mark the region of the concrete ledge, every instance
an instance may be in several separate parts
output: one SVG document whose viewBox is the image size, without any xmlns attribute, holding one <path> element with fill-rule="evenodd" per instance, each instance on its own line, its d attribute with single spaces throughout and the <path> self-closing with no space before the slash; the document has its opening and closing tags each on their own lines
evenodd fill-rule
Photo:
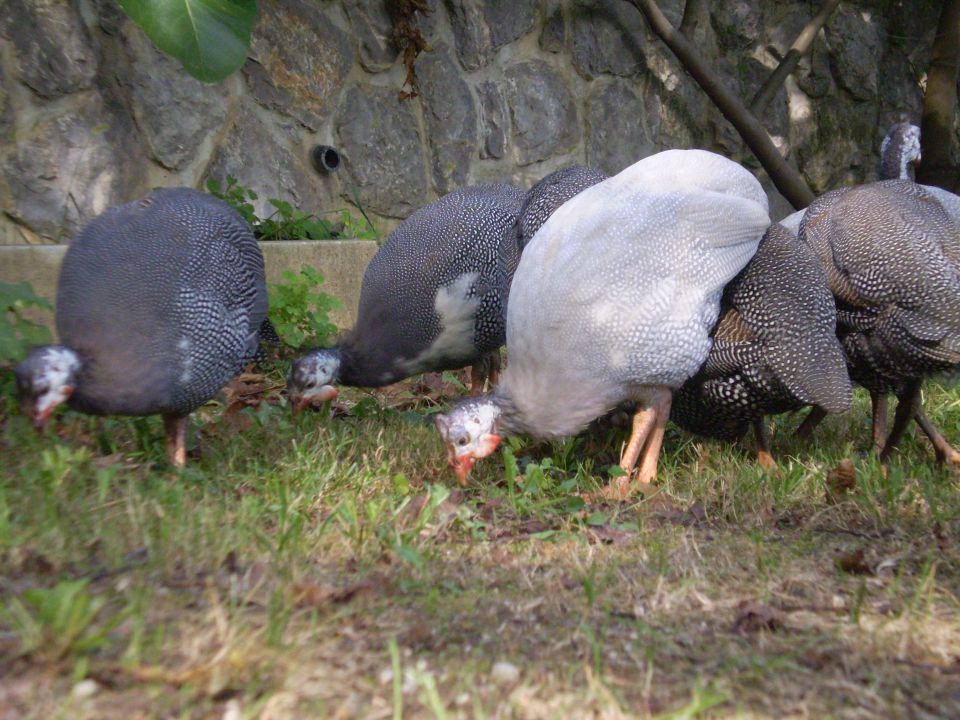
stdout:
<svg viewBox="0 0 960 720">
<path fill-rule="evenodd" d="M 330 315 L 339 328 L 348 328 L 354 324 L 363 274 L 367 265 L 377 251 L 377 242 L 369 240 L 333 240 L 328 241 L 273 241 L 260 243 L 264 256 L 268 283 L 280 282 L 282 271 L 289 270 L 296 272 L 306 265 L 312 266 L 322 274 L 325 280 L 320 290 L 337 298 L 343 307 Z M 0 282 L 29 282 L 36 294 L 55 302 L 56 288 L 60 265 L 68 245 L 23 245 L 19 246 L 0 246 Z M 34 313 L 30 318 L 52 326 L 52 317 L 49 312 Z"/>
</svg>

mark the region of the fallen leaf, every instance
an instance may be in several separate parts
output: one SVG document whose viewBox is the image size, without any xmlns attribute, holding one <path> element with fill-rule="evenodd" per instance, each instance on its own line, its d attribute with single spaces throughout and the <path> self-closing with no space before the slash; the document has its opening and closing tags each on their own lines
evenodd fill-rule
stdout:
<svg viewBox="0 0 960 720">
<path fill-rule="evenodd" d="M 608 525 L 599 525 L 595 526 L 590 526 L 588 530 L 592 538 L 602 543 L 607 544 L 619 545 L 624 543 L 634 537 L 635 533 L 630 531 L 625 530 L 612 527 Z"/>
<path fill-rule="evenodd" d="M 698 500 L 686 509 L 682 509 L 665 498 L 658 501 L 657 496 L 650 501 L 652 507 L 651 518 L 665 523 L 687 527 L 693 527 L 705 524 L 707 519 L 705 508 Z"/>
<path fill-rule="evenodd" d="M 336 587 L 324 584 L 309 582 L 297 583 L 293 585 L 292 592 L 293 601 L 297 608 L 318 607 L 328 604 L 342 604 L 350 601 L 364 594 L 370 593 L 379 587 L 386 587 L 385 578 L 375 573 L 360 581 L 343 587 Z"/>
<path fill-rule="evenodd" d="M 835 564 L 838 569 L 849 574 L 872 574 L 873 572 L 865 557 L 865 552 L 861 547 L 853 551 L 841 553 L 835 560 Z"/>
<path fill-rule="evenodd" d="M 432 649 L 434 644 L 433 629 L 425 619 L 421 617 L 413 621 L 402 634 L 400 638 L 401 644 L 406 647 L 416 650 L 425 650 Z"/>
<path fill-rule="evenodd" d="M 828 472 L 826 480 L 827 499 L 832 502 L 836 503 L 841 501 L 848 493 L 856 487 L 857 481 L 857 475 L 856 468 L 853 461 L 849 458 L 845 458 L 838 465 Z"/>
<path fill-rule="evenodd" d="M 783 613 L 765 604 L 744 600 L 739 603 L 737 616 L 732 627 L 733 632 L 741 635 L 763 631 L 774 632 L 780 630 L 785 626 Z"/>
<path fill-rule="evenodd" d="M 91 462 L 91 467 L 96 470 L 99 469 L 106 469 L 115 465 L 122 464 L 124 460 L 124 455 L 121 451 L 107 455 L 94 458 Z"/>
</svg>

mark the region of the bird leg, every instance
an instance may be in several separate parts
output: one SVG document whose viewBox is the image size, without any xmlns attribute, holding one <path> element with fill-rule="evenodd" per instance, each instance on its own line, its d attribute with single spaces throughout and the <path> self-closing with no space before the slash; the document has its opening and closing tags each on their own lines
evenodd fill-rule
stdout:
<svg viewBox="0 0 960 720">
<path fill-rule="evenodd" d="M 186 432 L 188 416 L 163 415 L 163 419 L 166 437 L 165 442 L 166 450 L 169 461 L 175 468 L 183 468 L 186 463 Z"/>
<path fill-rule="evenodd" d="M 670 389 L 664 388 L 658 391 L 654 404 L 655 410 L 655 424 L 648 437 L 644 448 L 637 480 L 642 484 L 649 485 L 655 480 L 660 452 L 667 422 L 669 418 L 672 401 L 672 393 Z"/>
<path fill-rule="evenodd" d="M 881 451 L 884 446 L 884 442 L 887 432 L 888 397 L 885 393 L 871 392 L 872 412 L 872 429 L 871 433 L 872 445 L 875 450 Z"/>
<path fill-rule="evenodd" d="M 795 433 L 796 437 L 803 440 L 809 440 L 814 430 L 827 415 L 827 411 L 818 406 L 814 406 L 798 428 Z"/>
<path fill-rule="evenodd" d="M 904 391 L 898 394 L 898 403 L 895 413 L 893 426 L 880 453 L 880 461 L 886 462 L 895 446 L 901 439 L 910 421 L 919 412 L 920 390 L 920 381 L 913 381 L 908 383 Z"/>
<path fill-rule="evenodd" d="M 950 463 L 953 467 L 960 467 L 960 454 L 946 439 L 933 424 L 926 415 L 921 406 L 916 411 L 914 418 L 919 426 L 928 437 L 933 445 L 936 459 L 938 465 L 942 465 L 945 461 Z"/>
<path fill-rule="evenodd" d="M 764 469 L 773 470 L 777 468 L 777 464 L 772 455 L 770 448 L 770 437 L 769 432 L 762 417 L 754 420 L 753 427 L 756 438 L 757 446 L 757 458 L 758 462 Z"/>
<path fill-rule="evenodd" d="M 626 475 L 614 479 L 601 493 L 611 499 L 623 499 L 631 495 L 631 474 L 640 457 L 640 467 L 635 482 L 642 489 L 648 487 L 656 475 L 657 463 L 666 424 L 669 416 L 672 394 L 668 388 L 656 389 L 654 398 L 650 405 L 639 407 L 633 418 L 631 435 L 621 457 L 620 466 Z"/>
<path fill-rule="evenodd" d="M 480 358 L 471 367 L 471 379 L 470 396 L 478 396 L 484 392 L 486 379 L 488 379 L 491 387 L 497 383 L 501 362 L 499 350 L 494 350 Z"/>
</svg>

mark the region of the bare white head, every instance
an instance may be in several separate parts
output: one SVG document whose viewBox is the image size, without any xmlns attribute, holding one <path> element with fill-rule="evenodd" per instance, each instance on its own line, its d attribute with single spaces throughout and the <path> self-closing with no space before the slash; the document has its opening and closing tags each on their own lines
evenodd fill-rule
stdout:
<svg viewBox="0 0 960 720">
<path fill-rule="evenodd" d="M 21 406 L 30 416 L 36 429 L 42 431 L 54 410 L 71 396 L 76 386 L 78 372 L 81 365 L 80 359 L 74 351 L 64 346 L 52 345 L 36 349 L 14 369 Z"/>
<path fill-rule="evenodd" d="M 294 361 L 287 379 L 287 392 L 295 411 L 299 411 L 310 405 L 318 405 L 335 398 L 339 392 L 333 385 L 339 378 L 341 359 L 339 350 L 333 348 L 314 350 Z"/>
<path fill-rule="evenodd" d="M 492 395 L 487 394 L 462 400 L 445 414 L 435 415 L 435 423 L 447 450 L 449 464 L 454 470 L 461 484 L 465 484 L 475 460 L 489 455 L 494 452 L 502 439 L 497 433 L 503 411 Z"/>
</svg>

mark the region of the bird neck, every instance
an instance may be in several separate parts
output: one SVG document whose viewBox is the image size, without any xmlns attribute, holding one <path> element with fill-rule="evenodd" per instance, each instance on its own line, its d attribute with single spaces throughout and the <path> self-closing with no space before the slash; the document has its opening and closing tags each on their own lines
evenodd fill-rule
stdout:
<svg viewBox="0 0 960 720">
<path fill-rule="evenodd" d="M 911 160 L 919 153 L 919 148 L 915 147 L 918 141 L 915 137 L 912 126 L 898 126 L 897 130 L 892 130 L 883 141 L 881 148 L 880 180 L 901 179 L 913 180 Z"/>
<path fill-rule="evenodd" d="M 516 404 L 508 387 L 499 384 L 491 393 L 491 399 L 500 412 L 497 421 L 497 428 L 499 433 L 509 435 L 529 434 L 529 430 L 522 412 Z"/>
</svg>

